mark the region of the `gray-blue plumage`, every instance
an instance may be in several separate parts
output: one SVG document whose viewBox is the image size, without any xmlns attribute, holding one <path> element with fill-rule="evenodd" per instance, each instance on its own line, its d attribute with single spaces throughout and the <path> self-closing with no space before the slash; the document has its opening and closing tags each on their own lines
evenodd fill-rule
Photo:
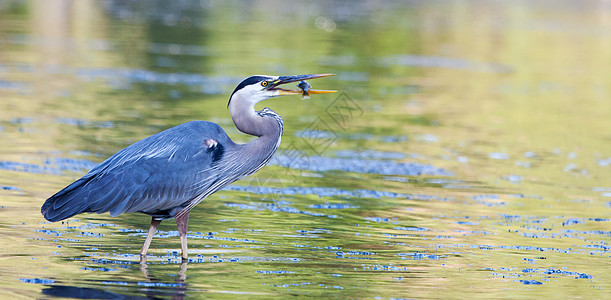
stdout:
<svg viewBox="0 0 611 300">
<path fill-rule="evenodd" d="M 182 209 L 219 179 L 219 170 L 223 169 L 219 162 L 227 150 L 231 152 L 237 146 L 217 124 L 204 121 L 193 121 L 169 129 L 139 141 L 118 152 L 90 171 L 83 177 L 49 198 L 41 209 L 45 218 L 51 221 L 62 220 L 83 212 L 110 213 L 113 217 L 126 212 L 140 212 L 162 219 L 172 218 L 178 210 Z M 204 144 L 207 139 L 213 139 L 217 142 L 216 146 L 209 148 Z"/>
<path fill-rule="evenodd" d="M 218 124 L 204 121 L 193 121 L 171 128 L 139 141 L 116 153 L 79 179 L 47 199 L 41 208 L 41 212 L 48 221 L 60 221 L 81 213 L 110 213 L 112 217 L 125 213 L 137 212 L 152 215 L 151 226 L 141 252 L 141 262 L 145 261 L 146 253 L 156 229 L 161 220 L 175 218 L 181 240 L 183 259 L 187 257 L 186 235 L 190 210 L 207 197 L 227 185 L 257 171 L 269 161 L 279 146 L 283 130 L 283 119 L 268 107 L 256 112 L 254 108 L 256 103 L 270 98 L 288 94 L 298 94 L 302 92 L 277 88 L 278 85 L 301 80 L 329 76 L 328 73 L 292 76 L 252 76 L 242 81 L 231 95 L 228 105 L 233 122 L 240 131 L 259 138 L 245 144 L 235 144 Z"/>
</svg>

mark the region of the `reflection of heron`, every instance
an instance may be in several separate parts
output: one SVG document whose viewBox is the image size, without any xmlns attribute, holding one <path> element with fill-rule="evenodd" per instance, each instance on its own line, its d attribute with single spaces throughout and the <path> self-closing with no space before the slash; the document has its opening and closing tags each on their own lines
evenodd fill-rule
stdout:
<svg viewBox="0 0 611 300">
<path fill-rule="evenodd" d="M 187 262 L 183 261 L 180 265 L 177 275 L 170 281 L 159 278 L 149 273 L 147 263 L 141 263 L 140 268 L 144 276 L 149 281 L 141 281 L 131 283 L 123 281 L 108 281 L 101 283 L 104 285 L 120 284 L 125 285 L 126 293 L 130 291 L 132 292 L 136 291 L 143 294 L 142 296 L 124 294 L 120 291 L 111 292 L 104 289 L 81 287 L 58 284 L 48 285 L 42 290 L 42 294 L 49 296 L 61 298 L 73 298 L 100 299 L 156 299 L 161 296 L 170 297 L 173 299 L 184 299 L 188 290 L 188 283 L 186 283 Z M 85 280 L 94 282 L 100 284 L 98 280 Z"/>
<path fill-rule="evenodd" d="M 148 269 L 148 265 L 144 262 L 140 264 L 140 269 L 143 274 L 145 278 L 147 278 L 153 287 L 158 286 L 157 284 L 159 283 L 163 284 L 160 286 L 168 286 L 163 289 L 164 294 L 169 295 L 169 293 L 172 293 L 172 299 L 185 299 L 186 293 L 189 284 L 185 282 L 186 278 L 187 267 L 188 263 L 185 259 L 181 264 L 177 275 L 175 278 L 175 282 L 171 284 L 169 282 L 165 282 L 149 273 Z M 149 297 L 154 298 L 159 295 L 157 290 L 151 289 L 146 289 L 145 292 Z M 138 285 L 142 284 L 139 281 Z"/>
<path fill-rule="evenodd" d="M 163 219 L 175 218 L 180 236 L 183 260 L 187 258 L 187 248 L 186 235 L 190 210 L 207 197 L 228 184 L 254 173 L 267 163 L 279 146 L 283 129 L 283 119 L 268 107 L 256 112 L 253 105 L 263 100 L 281 95 L 302 94 L 301 90 L 282 89 L 279 85 L 297 81 L 329 76 L 332 74 L 312 74 L 292 76 L 251 76 L 240 83 L 231 95 L 228 105 L 233 122 L 241 132 L 260 137 L 246 144 L 235 144 L 218 124 L 204 121 L 193 121 L 169 129 L 139 141 L 116 153 L 76 181 L 46 200 L 41 209 L 43 216 L 50 221 L 60 221 L 84 212 L 110 213 L 112 217 L 128 212 L 141 212 L 152 216 L 150 228 L 140 254 L 143 262 L 157 227 Z M 319 91 L 309 89 L 310 94 L 328 93 L 334 91 Z"/>
</svg>

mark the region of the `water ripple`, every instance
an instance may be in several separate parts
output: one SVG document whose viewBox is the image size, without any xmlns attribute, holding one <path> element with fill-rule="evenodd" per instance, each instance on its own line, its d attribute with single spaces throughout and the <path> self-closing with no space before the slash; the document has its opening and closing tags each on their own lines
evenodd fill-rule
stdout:
<svg viewBox="0 0 611 300">
<path fill-rule="evenodd" d="M 452 176 L 453 173 L 433 166 L 428 164 L 410 163 L 403 163 L 387 160 L 368 160 L 352 158 L 338 158 L 318 156 L 310 156 L 297 158 L 281 155 L 276 155 L 270 161 L 270 165 L 276 165 L 292 169 L 305 170 L 319 172 L 339 171 L 348 172 L 376 174 L 389 175 L 420 176 L 418 175 L 447 176 Z"/>
</svg>

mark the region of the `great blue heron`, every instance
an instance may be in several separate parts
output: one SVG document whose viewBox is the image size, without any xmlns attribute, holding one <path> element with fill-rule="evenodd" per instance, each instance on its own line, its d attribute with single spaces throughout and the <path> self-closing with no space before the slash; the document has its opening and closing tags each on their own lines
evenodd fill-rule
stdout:
<svg viewBox="0 0 611 300">
<path fill-rule="evenodd" d="M 242 132 L 259 138 L 246 144 L 235 144 L 218 124 L 205 121 L 192 121 L 166 130 L 141 140 L 116 153 L 94 168 L 85 175 L 46 200 L 41 209 L 43 216 L 50 221 L 60 221 L 84 212 L 109 213 L 112 217 L 128 212 L 139 212 L 152 216 L 149 231 L 140 253 L 141 261 L 145 261 L 146 254 L 157 227 L 162 220 L 175 218 L 180 236 L 183 261 L 187 259 L 187 243 L 186 236 L 190 210 L 207 197 L 230 183 L 256 172 L 268 162 L 279 146 L 283 129 L 283 119 L 268 107 L 256 112 L 254 107 L 258 102 L 282 95 L 301 94 L 303 90 L 280 89 L 279 85 L 298 81 L 330 76 L 333 74 L 310 74 L 291 76 L 272 76 L 260 75 L 248 77 L 239 84 L 230 97 L 228 107 L 235 126 Z M 309 94 L 335 92 L 309 89 Z"/>
</svg>

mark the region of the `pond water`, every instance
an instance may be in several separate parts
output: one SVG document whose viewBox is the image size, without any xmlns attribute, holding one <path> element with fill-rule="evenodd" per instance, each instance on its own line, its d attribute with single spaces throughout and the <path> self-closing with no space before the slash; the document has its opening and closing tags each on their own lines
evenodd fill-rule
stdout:
<svg viewBox="0 0 611 300">
<path fill-rule="evenodd" d="M 608 1 L 319 1 L 178 1 L 55 1 L 0 1 L 0 277 L 0 298 L 92 297 L 97 298 L 241 297 L 304 296 L 389 299 L 406 298 L 460 298 L 609 297 L 611 286 L 611 75 L 611 7 Z M 243 78 L 253 74 L 287 75 L 332 72 L 338 76 L 310 81 L 314 88 L 339 90 L 337 94 L 316 95 L 304 102 L 297 96 L 272 99 L 258 105 L 270 107 L 283 116 L 286 125 L 281 147 L 269 165 L 254 175 L 217 192 L 190 212 L 189 263 L 180 264 L 180 244 L 174 220 L 162 222 L 153 241 L 147 265 L 138 265 L 138 254 L 149 224 L 148 215 L 128 214 L 113 218 L 106 214 L 82 214 L 60 223 L 45 222 L 39 211 L 44 200 L 120 149 L 151 134 L 194 119 L 218 122 L 238 142 L 252 140 L 235 129 L 226 106 L 230 93 Z"/>
</svg>

